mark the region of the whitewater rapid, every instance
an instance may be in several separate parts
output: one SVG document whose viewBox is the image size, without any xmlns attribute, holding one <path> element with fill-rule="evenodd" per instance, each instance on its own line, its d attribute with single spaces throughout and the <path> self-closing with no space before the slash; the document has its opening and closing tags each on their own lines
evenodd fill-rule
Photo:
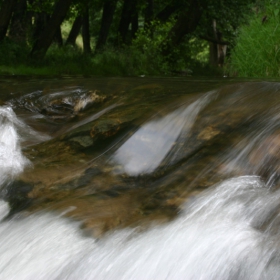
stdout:
<svg viewBox="0 0 280 280">
<path fill-rule="evenodd" d="M 10 210 L 6 201 L 0 201 L 0 216 L 2 220 L 0 224 L 0 279 L 47 279 L 153 279 L 214 279 L 279 279 L 280 271 L 280 211 L 280 191 L 274 191 L 257 176 L 241 176 L 222 181 L 184 205 L 178 218 L 168 224 L 154 227 L 140 233 L 135 229 L 117 230 L 100 239 L 85 236 L 80 228 L 80 223 L 71 221 L 63 216 L 53 213 L 41 212 L 27 216 L 24 212 L 15 215 L 9 219 L 5 219 Z M 23 155 L 21 151 L 22 134 L 29 130 L 16 116 L 10 107 L 2 107 L 0 111 L 0 160 L 1 170 L 0 177 L 2 188 L 23 170 L 30 163 Z"/>
<path fill-rule="evenodd" d="M 153 228 L 140 234 L 132 230 L 121 230 L 113 233 L 101 240 L 96 240 L 82 235 L 79 225 L 60 216 L 47 213 L 40 213 L 25 217 L 21 215 L 15 216 L 10 220 L 1 222 L 0 227 L 1 244 L 0 249 L 0 279 L 206 279 L 279 279 L 280 268 L 279 264 L 280 256 L 280 233 L 277 229 L 280 219 L 279 214 L 262 230 L 262 226 L 273 210 L 279 206 L 280 192 L 272 192 L 265 187 L 258 177 L 249 176 L 229 179 L 215 187 L 185 207 L 179 218 L 167 225 Z M 2 217 L 8 212 L 7 205 L 1 201 L 0 208 Z"/>
</svg>

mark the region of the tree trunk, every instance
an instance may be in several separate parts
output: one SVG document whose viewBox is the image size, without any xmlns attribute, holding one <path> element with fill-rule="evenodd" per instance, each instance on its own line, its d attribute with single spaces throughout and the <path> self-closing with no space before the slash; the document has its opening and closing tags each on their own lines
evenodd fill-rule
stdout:
<svg viewBox="0 0 280 280">
<path fill-rule="evenodd" d="M 27 38 L 28 21 L 27 18 L 28 13 L 27 12 L 27 1 L 25 0 L 19 0 L 16 5 L 15 8 L 10 25 L 9 33 L 9 37 L 15 41 L 20 42 L 25 42 Z"/>
<path fill-rule="evenodd" d="M 154 0 L 148 0 L 146 1 L 147 5 L 145 11 L 145 20 L 144 27 L 147 28 L 150 26 L 152 19 L 153 21 L 154 11 Z"/>
<path fill-rule="evenodd" d="M 60 26 L 59 26 L 54 36 L 54 42 L 57 43 L 58 46 L 61 47 L 63 46 L 63 40 Z"/>
<path fill-rule="evenodd" d="M 216 66 L 218 65 L 218 44 L 215 42 L 209 42 L 209 61 L 211 65 Z M 212 23 L 212 28 L 211 32 L 213 36 L 214 39 L 217 40 L 216 20 L 213 20 Z"/>
<path fill-rule="evenodd" d="M 136 8 L 136 7 L 135 5 L 135 9 L 132 15 L 131 24 L 131 39 L 134 39 L 136 36 L 137 30 L 138 32 L 139 25 L 138 16 L 138 12 Z"/>
<path fill-rule="evenodd" d="M 33 44 L 34 42 L 33 38 L 34 22 L 34 12 L 30 10 L 27 9 L 25 16 L 26 26 L 26 39 L 29 44 Z M 32 5 L 34 0 L 28 0 L 28 2 L 31 6 Z"/>
<path fill-rule="evenodd" d="M 156 15 L 156 19 L 162 22 L 166 22 L 172 14 L 178 10 L 179 8 L 179 6 L 174 4 L 170 4 L 168 5 L 161 11 Z"/>
<path fill-rule="evenodd" d="M 41 59 L 44 57 L 47 51 L 53 40 L 54 36 L 64 19 L 71 4 L 72 0 L 58 0 L 55 6 L 54 11 L 45 29 L 40 35 L 38 39 L 34 44 L 30 55 L 31 55 L 32 58 Z"/>
<path fill-rule="evenodd" d="M 218 52 L 217 48 L 217 44 L 213 43 L 214 42 L 209 42 L 209 62 L 212 66 L 216 66 L 218 65 L 217 52 Z"/>
<path fill-rule="evenodd" d="M 82 26 L 82 18 L 81 16 L 77 16 L 73 24 L 70 32 L 66 41 L 66 45 L 69 44 L 75 46 L 76 46 L 75 42 L 78 35 Z"/>
<path fill-rule="evenodd" d="M 209 55 L 210 53 L 209 61 L 211 65 L 216 66 L 223 67 L 224 61 L 226 54 L 227 48 L 227 44 L 225 44 L 222 40 L 222 33 L 217 30 L 216 24 L 216 20 L 213 20 L 212 23 L 213 30 L 212 31 L 214 39 L 211 43 L 210 41 L 210 50 Z"/>
<path fill-rule="evenodd" d="M 118 32 L 120 37 L 120 44 L 127 43 L 127 36 L 129 28 L 132 18 L 132 14 L 135 13 L 137 5 L 137 0 L 124 0 L 121 17 L 120 21 L 119 28 Z"/>
<path fill-rule="evenodd" d="M 44 12 L 39 12 L 41 13 L 36 13 L 34 16 L 34 23 L 33 38 L 33 42 L 36 42 L 39 38 L 43 31 L 46 29 L 48 21 L 49 21 L 49 16 Z"/>
<path fill-rule="evenodd" d="M 203 0 L 191 0 L 190 3 L 189 8 L 187 11 L 183 11 L 179 16 L 175 24 L 168 34 L 168 36 L 162 45 L 162 53 L 164 56 L 168 56 L 172 51 L 172 49 L 180 44 L 186 34 L 189 34 L 195 31 L 203 12 Z"/>
<path fill-rule="evenodd" d="M 117 0 L 108 0 L 104 2 L 101 23 L 98 40 L 96 45 L 95 52 L 101 51 L 104 47 L 106 43 L 110 28 L 111 25 L 113 20 L 114 13 L 116 8 Z"/>
<path fill-rule="evenodd" d="M 83 15 L 82 24 L 82 31 L 83 45 L 83 49 L 84 53 L 91 53 L 90 40 L 89 22 L 89 10 L 87 6 L 86 8 Z"/>
<path fill-rule="evenodd" d="M 16 4 L 17 0 L 4 0 L 2 3 L 0 13 L 0 41 L 1 41 L 5 38 L 9 25 L 12 15 L 14 8 Z"/>
</svg>

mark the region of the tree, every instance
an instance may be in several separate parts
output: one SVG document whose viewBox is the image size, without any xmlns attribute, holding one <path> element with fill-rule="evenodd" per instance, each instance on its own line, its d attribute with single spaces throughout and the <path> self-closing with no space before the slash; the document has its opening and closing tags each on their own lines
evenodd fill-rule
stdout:
<svg viewBox="0 0 280 280">
<path fill-rule="evenodd" d="M 133 8 L 131 12 L 132 12 L 131 15 L 131 35 L 129 43 L 130 43 L 130 41 L 136 37 L 136 34 L 138 30 L 139 26 L 139 21 L 138 16 L 139 18 L 139 12 L 136 5 L 138 4 L 136 2 L 134 7 L 133 5 Z"/>
<path fill-rule="evenodd" d="M 35 13 L 34 14 L 34 20 L 32 36 L 32 41 L 35 42 L 39 39 L 40 36 L 44 31 L 47 27 L 48 21 L 50 20 L 50 16 L 47 12 L 42 10 Z"/>
<path fill-rule="evenodd" d="M 90 34 L 89 17 L 89 9 L 88 5 L 85 5 L 83 13 L 82 22 L 82 31 L 83 45 L 83 49 L 85 53 L 91 53 L 90 38 Z"/>
<path fill-rule="evenodd" d="M 190 0 L 189 4 L 188 9 L 182 11 L 178 16 L 178 18 L 169 33 L 162 45 L 162 55 L 166 56 L 170 55 L 173 48 L 177 46 L 181 43 L 184 36 L 193 32 L 194 32 L 198 25 L 202 15 L 203 11 L 205 8 L 205 0 Z"/>
<path fill-rule="evenodd" d="M 134 23 L 135 25 L 135 20 L 137 16 L 137 21 L 138 23 L 137 10 L 137 0 L 124 0 L 123 6 L 122 9 L 121 17 L 118 30 L 119 40 L 120 40 L 119 43 L 122 44 L 127 43 L 128 41 L 127 36 L 129 28 L 130 22 L 131 24 L 133 17 L 134 19 Z"/>
<path fill-rule="evenodd" d="M 103 6 L 101 22 L 101 25 L 99 33 L 98 40 L 96 45 L 95 52 L 99 51 L 103 49 L 106 43 L 111 25 L 113 21 L 113 18 L 115 11 L 117 3 L 117 0 L 105 0 Z"/>
<path fill-rule="evenodd" d="M 257 0 L 138 0 L 0 0 L 0 42 L 8 34 L 11 39 L 21 38 L 22 42 L 27 41 L 27 34 L 32 34 L 33 38 L 27 42 L 32 42 L 31 57 L 37 59 L 43 58 L 51 44 L 55 42 L 62 46 L 61 24 L 65 19 L 73 23 L 72 28 L 65 43 L 75 45 L 76 38 L 82 28 L 84 52 L 91 53 L 90 43 L 93 38 L 96 43 L 95 53 L 105 49 L 106 44 L 114 44 L 132 50 L 139 51 L 154 58 L 166 68 L 175 65 L 179 59 L 182 67 L 194 58 L 198 52 L 193 51 L 195 44 L 210 52 L 210 62 L 214 65 L 222 65 L 226 48 L 233 46 L 238 27 L 244 22 L 245 16 L 250 9 L 250 4 Z"/>
<path fill-rule="evenodd" d="M 178 3 L 174 3 L 174 1 L 170 3 L 169 3 L 157 14 L 156 19 L 162 22 L 166 22 L 170 17 L 173 14 L 179 9 L 180 5 Z"/>
<path fill-rule="evenodd" d="M 0 42 L 5 38 L 8 28 L 12 15 L 14 7 L 16 4 L 17 0 L 4 0 L 2 3 L 0 13 Z"/>
<path fill-rule="evenodd" d="M 55 33 L 53 41 L 56 43 L 57 43 L 58 46 L 61 47 L 63 46 L 63 41 L 62 34 L 60 26 L 59 26 L 56 32 Z"/>
<path fill-rule="evenodd" d="M 75 46 L 76 39 L 79 33 L 82 26 L 82 17 L 81 15 L 77 15 L 75 19 L 69 34 L 67 39 L 66 41 L 66 45 L 69 44 Z"/>
<path fill-rule="evenodd" d="M 205 9 L 199 25 L 196 32 L 196 36 L 200 38 L 209 42 L 209 50 L 210 55 L 209 59 L 210 63 L 214 66 L 222 66 L 226 53 L 228 47 L 232 47 L 235 41 L 238 27 L 247 22 L 247 17 L 252 11 L 252 5 L 257 1 L 253 0 L 238 0 L 234 1 L 226 0 L 221 1 L 209 0 L 207 3 L 207 9 Z"/>
<path fill-rule="evenodd" d="M 27 32 L 28 28 L 31 24 L 31 16 L 29 12 L 27 10 L 27 1 L 25 0 L 18 0 L 15 7 L 14 8 L 13 14 L 10 25 L 9 32 L 9 37 L 15 41 L 20 42 L 25 42 L 27 38 Z"/>
<path fill-rule="evenodd" d="M 55 34 L 63 21 L 66 15 L 71 4 L 72 0 L 57 0 L 56 4 L 55 5 L 53 13 L 46 27 L 34 44 L 30 54 L 32 58 L 40 59 L 44 57 L 48 49 L 52 42 L 55 35 Z"/>
<path fill-rule="evenodd" d="M 150 25 L 153 19 L 154 15 L 154 0 L 148 0 L 146 1 L 145 16 L 145 28 L 148 28 Z"/>
</svg>

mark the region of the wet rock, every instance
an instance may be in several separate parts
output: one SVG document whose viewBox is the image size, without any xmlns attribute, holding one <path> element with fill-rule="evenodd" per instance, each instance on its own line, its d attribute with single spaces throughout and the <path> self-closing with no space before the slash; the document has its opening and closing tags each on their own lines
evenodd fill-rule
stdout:
<svg viewBox="0 0 280 280">
<path fill-rule="evenodd" d="M 96 90 L 93 91 L 80 88 L 66 88 L 59 92 L 51 93 L 52 92 L 37 91 L 11 100 L 7 103 L 14 107 L 27 109 L 33 112 L 37 112 L 55 121 L 68 120 L 74 117 L 81 112 L 93 106 L 99 106 L 103 104 L 109 97 Z"/>
<path fill-rule="evenodd" d="M 94 142 L 92 138 L 89 136 L 79 136 L 71 138 L 72 143 L 73 142 L 76 142 L 81 146 L 84 148 L 86 148 L 92 146 Z"/>
<path fill-rule="evenodd" d="M 210 126 L 204 129 L 199 133 L 197 138 L 200 140 L 206 140 L 206 141 L 211 139 L 217 135 L 221 133 L 220 132 L 217 128 Z"/>
<path fill-rule="evenodd" d="M 244 146 L 235 147 L 236 143 L 250 137 L 251 129 L 258 127 L 267 107 L 271 106 L 270 102 L 257 103 L 258 97 L 254 92 L 258 90 L 258 86 L 254 87 L 252 95 L 247 94 L 248 86 L 242 91 L 242 85 L 223 88 L 219 91 L 214 91 L 210 97 L 191 118 L 188 111 L 181 110 L 182 106 L 188 106 L 201 96 L 185 96 L 185 81 L 181 89 L 175 92 L 156 84 L 137 85 L 129 90 L 122 88 L 118 97 L 104 98 L 99 92 L 88 91 L 84 99 L 72 99 L 70 108 L 64 98 L 52 99 L 51 106 L 63 115 L 76 115 L 78 119 L 70 121 L 65 129 L 60 131 L 54 139 L 25 149 L 24 153 L 34 164 L 34 169 L 28 169 L 20 176 L 22 183 L 34 186 L 28 191 L 16 186 L 19 192 L 9 198 L 13 204 L 13 197 L 20 197 L 32 202 L 27 208 L 31 212 L 46 209 L 62 212 L 67 216 L 84 222 L 84 229 L 99 237 L 111 230 L 129 226 L 141 226 L 157 222 L 166 222 L 176 217 L 183 204 L 192 200 L 203 191 L 229 176 L 227 172 L 229 167 L 227 155 L 231 160 L 244 150 Z M 261 146 L 245 155 L 246 159 L 236 163 L 236 167 L 230 174 L 239 175 L 248 170 L 244 166 L 248 161 L 250 166 L 262 167 L 256 171 L 262 173 L 264 166 L 270 166 L 266 171 L 279 173 L 279 132 L 265 136 Z M 123 163 L 112 160 L 117 151 L 122 159 L 123 155 L 119 148 L 129 139 L 133 139 L 130 150 L 145 146 L 145 152 L 136 153 L 136 166 L 143 165 L 141 172 L 129 175 Z M 150 162 L 154 162 L 155 152 L 159 145 L 158 131 L 163 139 L 171 139 L 166 153 L 149 174 L 145 168 Z M 180 127 L 179 134 L 174 137 L 172 128 Z M 233 156 L 227 154 L 228 150 L 233 151 Z M 144 134 L 134 133 L 142 129 Z M 172 125 L 166 126 L 172 118 Z M 162 126 L 156 126 L 161 120 Z M 176 103 L 175 99 L 181 95 Z M 168 126 L 172 129 L 164 130 Z M 149 135 L 156 135 L 152 139 Z M 163 148 L 167 148 L 163 141 Z M 151 156 L 151 161 L 146 159 Z M 186 114 L 182 117 L 182 111 Z"/>
<path fill-rule="evenodd" d="M 13 182 L 6 187 L 4 198 L 7 202 L 8 201 L 11 208 L 10 213 L 11 216 L 15 213 L 27 208 L 29 206 L 30 206 L 32 200 L 28 198 L 28 195 L 32 190 L 34 186 L 32 184 L 24 182 L 20 180 L 18 180 Z"/>
<path fill-rule="evenodd" d="M 77 113 L 90 107 L 94 105 L 96 106 L 97 105 L 103 104 L 107 99 L 108 101 L 108 96 L 102 95 L 99 91 L 95 90 L 96 91 L 90 91 L 86 94 L 80 98 L 76 99 L 74 105 L 73 110 L 76 114 Z"/>
<path fill-rule="evenodd" d="M 273 181 L 277 182 L 280 178 L 280 131 L 276 131 L 271 135 L 262 140 L 258 147 L 253 150 L 250 154 L 249 159 L 250 163 L 254 166 L 258 173 L 265 178 L 269 179 L 272 177 Z"/>
</svg>

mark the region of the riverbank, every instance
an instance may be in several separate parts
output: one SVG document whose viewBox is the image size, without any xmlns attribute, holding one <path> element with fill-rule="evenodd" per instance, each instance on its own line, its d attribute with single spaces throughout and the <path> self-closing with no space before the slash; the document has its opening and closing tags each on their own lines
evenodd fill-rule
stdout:
<svg viewBox="0 0 280 280">
<path fill-rule="evenodd" d="M 81 49 L 70 46 L 59 47 L 55 45 L 50 48 L 43 60 L 39 61 L 31 59 L 29 56 L 30 49 L 26 46 L 22 46 L 7 42 L 0 45 L 0 52 L 4 54 L 0 58 L 0 75 L 25 75 L 29 76 L 72 75 L 116 76 L 165 76 L 223 76 L 223 70 L 220 68 L 214 68 L 210 66 L 196 62 L 190 62 L 183 67 L 175 64 L 172 66 L 167 63 L 158 55 L 157 57 L 142 53 L 139 51 L 131 48 L 121 49 L 107 49 L 102 52 L 95 54 L 84 54 Z"/>
</svg>

